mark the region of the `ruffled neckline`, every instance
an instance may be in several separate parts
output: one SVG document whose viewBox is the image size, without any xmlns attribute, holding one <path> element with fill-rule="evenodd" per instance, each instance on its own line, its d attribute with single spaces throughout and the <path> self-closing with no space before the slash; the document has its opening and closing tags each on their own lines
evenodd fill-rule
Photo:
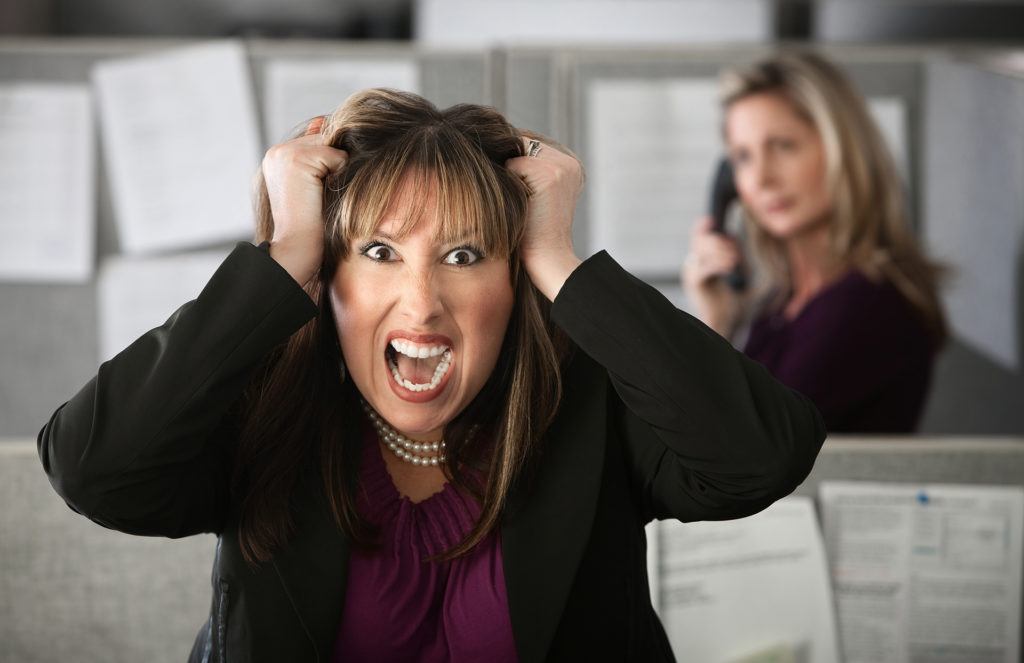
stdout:
<svg viewBox="0 0 1024 663">
<path fill-rule="evenodd" d="M 399 492 L 387 468 L 383 449 L 372 426 L 364 422 L 363 433 L 362 463 L 360 475 L 359 509 L 366 519 L 383 530 L 405 529 L 406 524 L 413 525 L 428 555 L 439 554 L 459 543 L 472 528 L 480 514 L 480 506 L 475 499 L 458 491 L 450 481 L 446 481 L 440 490 L 417 502 Z"/>
</svg>

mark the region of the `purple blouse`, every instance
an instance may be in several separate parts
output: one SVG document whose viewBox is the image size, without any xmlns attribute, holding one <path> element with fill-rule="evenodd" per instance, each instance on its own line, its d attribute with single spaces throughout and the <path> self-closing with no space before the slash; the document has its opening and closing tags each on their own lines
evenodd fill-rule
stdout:
<svg viewBox="0 0 1024 663">
<path fill-rule="evenodd" d="M 461 494 L 448 482 L 441 491 L 416 504 L 399 493 L 387 470 L 376 435 L 367 427 L 364 438 L 358 505 L 361 515 L 380 528 L 381 547 L 371 551 L 351 549 L 345 605 L 331 662 L 389 661 L 505 663 L 517 660 L 507 601 L 499 534 L 497 528 L 468 555 L 446 563 L 420 561 L 456 545 L 472 527 L 480 513 L 480 505 L 470 496 Z"/>
<path fill-rule="evenodd" d="M 829 432 L 884 433 L 909 433 L 916 430 L 930 383 L 934 355 L 931 338 L 922 317 L 896 287 L 887 281 L 875 283 L 858 270 L 853 270 L 827 286 L 805 305 L 793 320 L 787 320 L 780 311 L 765 311 L 754 322 L 744 350 L 746 354 L 764 364 L 778 380 L 810 398 L 818 408 Z"/>
</svg>

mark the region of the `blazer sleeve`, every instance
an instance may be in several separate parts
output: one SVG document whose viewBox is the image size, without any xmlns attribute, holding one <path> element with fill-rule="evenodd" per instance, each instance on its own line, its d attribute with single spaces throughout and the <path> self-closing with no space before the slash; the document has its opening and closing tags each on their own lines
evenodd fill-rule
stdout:
<svg viewBox="0 0 1024 663">
<path fill-rule="evenodd" d="M 617 396 L 612 398 L 612 424 L 625 442 L 626 461 L 644 519 L 719 520 L 742 517 L 759 511 L 789 493 L 807 477 L 826 435 L 822 417 L 810 400 L 774 379 L 765 367 L 741 353 L 727 341 L 696 318 L 676 308 L 654 288 L 626 272 L 604 250 L 585 261 L 570 276 L 552 304 L 552 318 L 586 354 L 606 369 Z"/>
<path fill-rule="evenodd" d="M 228 412 L 238 401 L 253 369 L 274 348 L 316 315 L 317 307 L 301 287 L 266 251 L 245 242 L 237 244 L 196 299 L 183 305 L 163 325 L 148 332 L 99 368 L 97 374 L 76 394 L 56 410 L 37 436 L 38 455 L 53 487 L 71 508 L 103 526 L 135 534 L 179 537 L 202 532 L 220 532 L 227 514 L 232 444 L 236 428 Z"/>
</svg>

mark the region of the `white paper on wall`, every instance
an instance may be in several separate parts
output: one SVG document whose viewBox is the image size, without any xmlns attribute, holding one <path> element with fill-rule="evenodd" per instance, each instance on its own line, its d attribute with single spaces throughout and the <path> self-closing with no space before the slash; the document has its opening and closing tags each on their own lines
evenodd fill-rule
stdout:
<svg viewBox="0 0 1024 663">
<path fill-rule="evenodd" d="M 420 92 L 419 67 L 415 60 L 409 58 L 388 60 L 353 59 L 349 60 L 276 60 L 267 63 L 264 79 L 264 97 L 266 140 L 269 145 L 285 139 L 299 123 L 317 116 L 330 113 L 353 93 L 370 87 L 388 87 L 416 93 Z"/>
<path fill-rule="evenodd" d="M 178 308 L 197 297 L 228 254 L 229 250 L 213 250 L 182 254 L 151 257 L 116 257 L 103 261 L 98 277 L 99 335 L 101 361 L 106 361 L 124 349 L 144 333 L 163 324 Z"/>
<path fill-rule="evenodd" d="M 86 282 L 92 274 L 95 230 L 95 147 L 91 97 L 87 86 L 41 83 L 11 83 L 0 86 L 0 238 L 0 280 Z"/>
<path fill-rule="evenodd" d="M 820 487 L 823 522 L 839 617 L 840 632 L 845 663 L 940 661 L 952 663 L 1012 663 L 1019 660 L 1021 609 L 1022 529 L 1024 525 L 1024 489 L 1013 487 L 893 484 L 861 482 L 823 482 Z"/>
<path fill-rule="evenodd" d="M 706 214 L 713 170 L 723 153 L 719 129 L 720 115 L 717 99 L 717 82 L 712 79 L 601 79 L 593 81 L 586 92 L 588 164 L 588 230 L 591 253 L 606 248 L 626 269 L 639 276 L 670 276 L 678 273 L 686 252 L 691 228 L 700 216 Z"/>
<path fill-rule="evenodd" d="M 908 157 L 909 149 L 907 137 L 907 118 L 905 102 L 898 97 L 886 97 L 876 96 L 868 99 L 868 107 L 871 114 L 883 136 L 904 181 L 909 183 L 910 174 Z"/>
<path fill-rule="evenodd" d="M 793 496 L 782 499 L 754 516 L 732 521 L 683 523 L 665 520 L 658 523 L 660 538 L 660 615 L 677 658 L 681 661 L 701 661 L 705 663 L 729 663 L 759 660 L 787 660 L 832 663 L 839 662 L 834 613 L 824 548 L 812 501 L 807 497 Z"/>
<path fill-rule="evenodd" d="M 247 58 L 242 44 L 232 42 L 216 42 L 124 59 L 103 61 L 95 66 L 93 78 L 98 96 L 104 147 L 121 247 L 128 253 L 163 251 L 251 237 L 253 230 L 251 195 L 252 180 L 260 162 L 259 137 Z"/>
</svg>

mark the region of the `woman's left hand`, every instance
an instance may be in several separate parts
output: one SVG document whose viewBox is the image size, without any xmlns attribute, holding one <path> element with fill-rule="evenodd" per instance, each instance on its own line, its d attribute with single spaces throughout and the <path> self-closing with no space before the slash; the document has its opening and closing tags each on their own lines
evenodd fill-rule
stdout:
<svg viewBox="0 0 1024 663">
<path fill-rule="evenodd" d="M 581 262 L 574 252 L 572 240 L 572 223 L 576 205 L 583 186 L 583 168 L 576 158 L 539 141 L 524 136 L 524 151 L 528 156 L 532 150 L 533 156 L 516 157 L 507 161 L 506 166 L 524 179 L 530 191 L 525 229 L 520 251 L 524 266 L 534 284 L 549 300 L 553 300 L 569 275 Z"/>
</svg>

